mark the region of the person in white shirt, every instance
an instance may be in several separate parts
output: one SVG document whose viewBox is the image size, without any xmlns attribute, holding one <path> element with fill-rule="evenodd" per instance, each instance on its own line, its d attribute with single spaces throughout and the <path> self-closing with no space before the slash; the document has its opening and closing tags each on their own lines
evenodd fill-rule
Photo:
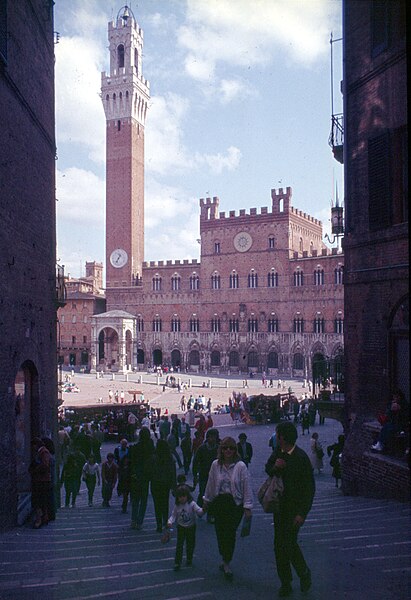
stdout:
<svg viewBox="0 0 411 600">
<path fill-rule="evenodd" d="M 202 516 L 204 513 L 203 509 L 196 504 L 193 500 L 189 488 L 185 484 L 177 487 L 175 494 L 175 506 L 167 522 L 167 528 L 170 530 L 175 522 L 177 526 L 177 539 L 174 570 L 176 571 L 180 569 L 183 555 L 184 542 L 186 542 L 186 565 L 191 567 L 195 548 L 196 534 L 196 516 Z"/>
<path fill-rule="evenodd" d="M 95 461 L 94 455 L 91 455 L 86 463 L 84 464 L 82 472 L 82 478 L 85 482 L 87 487 L 88 493 L 88 505 L 91 506 L 93 505 L 93 496 L 96 485 L 96 481 L 100 487 L 101 482 L 99 465 Z"/>
<path fill-rule="evenodd" d="M 234 578 L 230 565 L 235 548 L 236 532 L 243 516 L 250 518 L 253 501 L 248 469 L 244 462 L 240 458 L 235 440 L 230 437 L 226 437 L 221 442 L 218 450 L 217 459 L 212 463 L 203 500 L 203 507 L 205 511 L 209 511 L 211 516 L 215 517 L 215 527 L 219 551 L 222 558 L 220 569 L 224 574 L 225 578 L 230 581 Z"/>
</svg>

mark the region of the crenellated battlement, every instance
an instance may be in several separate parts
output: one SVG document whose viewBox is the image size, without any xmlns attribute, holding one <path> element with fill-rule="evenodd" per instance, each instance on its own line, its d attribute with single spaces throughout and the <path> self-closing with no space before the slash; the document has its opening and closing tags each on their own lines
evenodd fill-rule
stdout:
<svg viewBox="0 0 411 600">
<path fill-rule="evenodd" d="M 292 214 L 299 216 L 316 225 L 321 226 L 321 221 L 300 210 L 293 207 L 290 203 L 292 195 L 292 187 L 287 187 L 285 191 L 281 188 L 271 190 L 272 204 L 271 210 L 267 207 L 258 208 L 254 207 L 250 208 L 248 212 L 244 209 L 240 209 L 237 215 L 235 210 L 230 210 L 228 213 L 224 212 L 218 212 L 219 204 L 219 197 L 207 198 L 200 198 L 200 221 L 207 221 L 215 219 L 222 220 L 226 220 L 240 219 L 246 217 L 258 217 L 273 214 L 273 215 Z"/>
<path fill-rule="evenodd" d="M 208 197 L 204 199 L 205 198 L 200 198 L 200 208 L 201 210 L 200 215 L 200 219 L 205 219 L 205 220 L 218 218 L 219 198 L 215 196 L 212 198 Z"/>
<path fill-rule="evenodd" d="M 175 260 L 171 260 L 147 261 L 143 262 L 143 268 L 153 268 L 153 267 L 157 268 L 173 266 L 187 266 L 191 265 L 200 266 L 198 259 L 185 259 L 181 260 L 176 258 Z"/>
<path fill-rule="evenodd" d="M 302 211 L 291 206 L 290 208 L 290 212 L 304 218 L 305 219 L 317 225 L 321 226 L 323 223 L 319 220 Z"/>
</svg>

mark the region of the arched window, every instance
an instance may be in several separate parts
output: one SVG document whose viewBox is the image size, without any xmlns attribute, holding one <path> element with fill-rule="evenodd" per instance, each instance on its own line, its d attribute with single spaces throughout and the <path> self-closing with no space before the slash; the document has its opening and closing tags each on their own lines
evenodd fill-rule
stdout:
<svg viewBox="0 0 411 600">
<path fill-rule="evenodd" d="M 271 269 L 267 276 L 267 281 L 268 287 L 278 287 L 278 273 L 273 269 Z"/>
<path fill-rule="evenodd" d="M 139 332 L 144 332 L 144 321 L 142 316 L 138 314 L 136 324 L 138 333 Z"/>
<path fill-rule="evenodd" d="M 324 275 L 324 270 L 320 268 L 319 268 L 314 271 L 314 285 L 318 286 L 320 285 L 324 285 L 324 280 L 325 282 Z"/>
<path fill-rule="evenodd" d="M 338 334 L 343 334 L 344 332 L 344 320 L 342 314 L 343 313 L 339 313 L 335 319 L 334 324 L 334 332 Z"/>
<path fill-rule="evenodd" d="M 304 284 L 304 279 L 303 270 L 302 272 L 299 268 L 298 270 L 294 272 L 294 286 L 299 287 L 303 286 Z"/>
<path fill-rule="evenodd" d="M 161 332 L 162 330 L 162 323 L 161 318 L 157 315 L 153 318 L 152 327 L 153 332 Z"/>
<path fill-rule="evenodd" d="M 180 332 L 181 328 L 181 323 L 180 318 L 178 318 L 175 314 L 171 320 L 171 331 L 174 332 Z"/>
<path fill-rule="evenodd" d="M 199 319 L 194 315 L 193 315 L 190 320 L 189 323 L 190 332 L 194 333 L 198 333 L 200 330 L 199 323 Z"/>
<path fill-rule="evenodd" d="M 181 279 L 179 275 L 175 274 L 171 279 L 171 287 L 172 291 L 180 291 L 181 283 Z"/>
<path fill-rule="evenodd" d="M 124 68 L 124 45 L 120 44 L 117 49 L 117 62 L 118 68 Z"/>
<path fill-rule="evenodd" d="M 248 276 L 248 287 L 251 288 L 257 288 L 258 286 L 258 276 L 256 272 L 252 269 Z"/>
<path fill-rule="evenodd" d="M 313 324 L 313 332 L 317 334 L 321 334 L 325 332 L 325 321 L 321 314 L 319 313 L 318 312 L 314 319 Z"/>
<path fill-rule="evenodd" d="M 159 275 L 155 275 L 152 280 L 153 290 L 154 291 L 158 292 L 161 291 L 161 283 L 162 281 L 160 276 Z"/>
<path fill-rule="evenodd" d="M 302 315 L 297 314 L 295 318 L 294 317 L 293 328 L 294 333 L 303 333 L 304 331 L 304 319 L 300 316 Z"/>
<path fill-rule="evenodd" d="M 213 319 L 211 321 L 211 331 L 214 333 L 219 333 L 221 329 L 220 319 L 215 315 Z"/>
<path fill-rule="evenodd" d="M 190 277 L 190 290 L 199 290 L 199 276 L 195 273 L 193 273 Z"/>
<path fill-rule="evenodd" d="M 232 333 L 238 333 L 239 331 L 239 320 L 236 318 L 231 318 L 229 321 L 229 332 Z"/>
<path fill-rule="evenodd" d="M 278 319 L 276 315 L 272 313 L 267 321 L 267 331 L 270 333 L 277 333 L 278 331 Z"/>
<path fill-rule="evenodd" d="M 234 271 L 230 274 L 229 279 L 229 285 L 230 289 L 238 289 L 239 285 L 239 278 L 238 274 Z"/>
<path fill-rule="evenodd" d="M 344 268 L 343 266 L 339 266 L 335 269 L 334 274 L 335 275 L 334 280 L 335 284 L 340 285 L 344 284 L 343 283 Z"/>
<path fill-rule="evenodd" d="M 258 319 L 253 316 L 249 319 L 248 320 L 248 332 L 253 333 L 257 333 L 258 331 Z"/>
<path fill-rule="evenodd" d="M 220 289 L 220 276 L 216 271 L 211 277 L 211 288 L 215 290 Z"/>
</svg>

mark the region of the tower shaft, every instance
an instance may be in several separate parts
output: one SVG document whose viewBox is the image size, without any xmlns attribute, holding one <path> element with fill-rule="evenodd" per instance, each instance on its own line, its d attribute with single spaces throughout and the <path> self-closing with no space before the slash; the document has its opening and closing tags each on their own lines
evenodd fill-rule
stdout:
<svg viewBox="0 0 411 600">
<path fill-rule="evenodd" d="M 144 257 L 144 129 L 149 97 L 149 83 L 142 75 L 143 32 L 133 17 L 124 14 L 108 25 L 108 32 L 110 59 L 110 73 L 102 72 L 102 99 L 106 120 L 106 287 L 130 286 L 135 284 L 141 276 Z"/>
</svg>

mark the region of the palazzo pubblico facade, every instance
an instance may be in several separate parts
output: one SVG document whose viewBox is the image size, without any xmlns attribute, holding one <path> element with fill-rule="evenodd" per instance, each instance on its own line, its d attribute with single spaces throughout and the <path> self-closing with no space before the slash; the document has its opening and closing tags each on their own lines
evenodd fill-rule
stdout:
<svg viewBox="0 0 411 600">
<path fill-rule="evenodd" d="M 292 188 L 271 190 L 270 206 L 238 211 L 220 212 L 218 197 L 200 199 L 200 260 L 170 260 L 147 262 L 144 258 L 144 131 L 150 92 L 149 82 L 142 75 L 143 32 L 131 14 L 120 14 L 108 27 L 110 71 L 102 74 L 102 99 L 106 120 L 106 292 L 107 312 L 93 316 L 91 322 L 90 369 L 140 370 L 159 365 L 167 365 L 183 372 L 226 373 L 264 372 L 271 377 L 299 376 L 310 377 L 313 361 L 324 358 L 342 360 L 344 311 L 343 304 L 343 253 L 324 246 L 321 222 L 291 206 Z"/>
</svg>

